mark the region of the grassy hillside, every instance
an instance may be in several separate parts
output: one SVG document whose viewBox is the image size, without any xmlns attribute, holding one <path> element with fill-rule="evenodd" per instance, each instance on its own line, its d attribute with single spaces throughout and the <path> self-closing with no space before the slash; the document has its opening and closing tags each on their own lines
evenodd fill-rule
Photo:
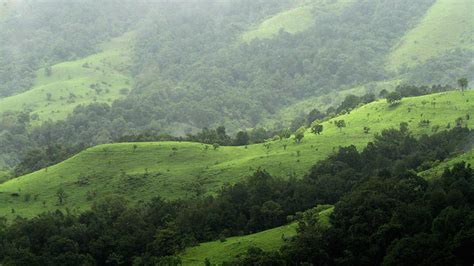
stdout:
<svg viewBox="0 0 474 266">
<path fill-rule="evenodd" d="M 255 39 L 270 39 L 277 35 L 280 30 L 293 34 L 304 31 L 311 27 L 314 23 L 314 17 L 318 15 L 321 12 L 334 12 L 342 9 L 345 5 L 350 4 L 353 0 L 341 1 L 323 1 L 306 1 L 302 2 L 296 7 L 279 13 L 266 19 L 246 32 L 242 36 L 242 41 L 249 42 Z"/>
<path fill-rule="evenodd" d="M 383 88 L 388 91 L 392 91 L 396 86 L 400 84 L 401 80 L 393 79 L 395 80 L 388 80 L 377 82 L 373 82 L 359 86 L 338 91 L 333 91 L 324 95 L 307 98 L 280 110 L 270 118 L 265 120 L 260 124 L 269 127 L 276 123 L 290 124 L 295 118 L 302 114 L 307 115 L 313 108 L 317 107 L 321 112 L 332 106 L 338 106 L 343 101 L 346 96 L 351 94 L 361 96 L 367 93 L 374 93 L 374 95 L 378 95 Z"/>
<path fill-rule="evenodd" d="M 451 167 L 455 164 L 463 161 L 469 164 L 473 167 L 474 167 L 474 149 L 471 149 L 471 150 L 465 153 L 455 157 L 449 160 L 442 162 L 438 165 L 433 168 L 430 169 L 421 173 L 422 176 L 429 179 L 437 177 L 441 175 L 445 169 Z"/>
<path fill-rule="evenodd" d="M 130 63 L 131 41 L 133 36 L 129 33 L 113 40 L 101 47 L 103 51 L 82 59 L 61 63 L 51 66 L 50 74 L 46 69 L 39 69 L 36 74 L 37 77 L 33 88 L 23 93 L 6 98 L 0 99 L 0 113 L 5 111 L 12 110 L 18 111 L 25 110 L 29 110 L 38 116 L 37 122 L 48 120 L 56 120 L 64 118 L 79 104 L 86 104 L 94 102 L 105 102 L 110 103 L 114 100 L 122 96 L 121 89 L 126 88 L 129 90 L 132 88 L 132 81 L 127 73 Z"/>
<path fill-rule="evenodd" d="M 384 99 L 363 106 L 347 114 L 323 123 L 324 129 L 322 135 L 314 135 L 308 131 L 300 144 L 296 144 L 293 139 L 288 139 L 240 147 L 221 147 L 215 150 L 210 145 L 182 142 L 127 143 L 102 145 L 88 149 L 69 159 L 54 166 L 0 184 L 0 213 L 6 214 L 10 217 L 17 215 L 31 216 L 41 212 L 58 208 L 56 192 L 60 188 L 64 189 L 68 197 L 63 207 L 72 210 L 80 210 L 88 207 L 93 199 L 112 193 L 124 194 L 132 201 L 147 200 L 157 195 L 169 199 L 195 196 L 196 188 L 201 188 L 210 193 L 217 191 L 224 183 L 234 183 L 251 174 L 259 167 L 268 170 L 272 175 L 286 177 L 292 175 L 303 176 L 316 161 L 325 158 L 339 147 L 354 144 L 360 148 L 373 138 L 373 134 L 390 127 L 398 127 L 400 122 L 409 122 L 409 127 L 415 134 L 432 133 L 432 126 L 438 126 L 442 129 L 449 124 L 454 125 L 454 119 L 474 112 L 474 91 L 460 92 L 450 92 L 403 99 L 400 105 L 391 108 Z M 333 120 L 344 119 L 348 126 L 341 131 L 334 126 Z M 419 127 L 420 120 L 431 120 L 430 127 Z M 363 127 L 370 126 L 370 134 L 364 134 Z M 470 119 L 467 124 L 472 128 L 474 120 Z"/>
<path fill-rule="evenodd" d="M 250 235 L 227 238 L 225 242 L 218 241 L 214 241 L 200 244 L 194 247 L 188 248 L 181 254 L 183 265 L 202 265 L 207 257 L 213 265 L 217 265 L 243 254 L 245 254 L 250 247 L 257 247 L 267 251 L 276 250 L 283 245 L 285 237 L 290 237 L 296 235 L 297 222 L 292 224 L 279 227 Z M 319 218 L 321 223 L 326 226 L 329 226 L 329 216 L 332 212 L 334 208 L 332 207 L 319 212 Z"/>
<path fill-rule="evenodd" d="M 404 65 L 410 66 L 422 63 L 430 58 L 438 56 L 447 51 L 459 48 L 474 49 L 474 2 L 470 0 L 437 0 L 421 20 L 400 42 L 389 56 L 388 61 L 389 68 L 396 69 Z"/>
</svg>

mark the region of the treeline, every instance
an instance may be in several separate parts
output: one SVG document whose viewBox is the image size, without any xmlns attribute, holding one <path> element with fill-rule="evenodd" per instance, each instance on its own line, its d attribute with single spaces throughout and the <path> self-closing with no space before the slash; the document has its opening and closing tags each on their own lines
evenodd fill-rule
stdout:
<svg viewBox="0 0 474 266">
<path fill-rule="evenodd" d="M 297 131 L 301 126 L 310 127 L 314 121 L 323 121 L 341 114 L 349 113 L 354 109 L 360 106 L 374 101 L 378 99 L 386 99 L 391 102 L 391 97 L 396 97 L 399 101 L 404 97 L 409 97 L 426 95 L 430 94 L 455 90 L 455 88 L 449 85 L 440 85 L 440 84 L 429 86 L 424 85 L 420 86 L 408 84 L 397 85 L 393 92 L 390 92 L 384 89 L 380 91 L 377 95 L 373 93 L 367 93 L 361 96 L 351 94 L 347 95 L 341 103 L 337 106 L 332 106 L 327 109 L 322 111 L 316 108 L 311 110 L 306 116 L 297 117 L 291 122 L 290 131 L 293 132 Z"/>
<path fill-rule="evenodd" d="M 413 236 L 418 233 L 428 233 L 433 219 L 453 208 L 463 219 L 472 215 L 473 186 L 472 169 L 462 164 L 446 172 L 442 179 L 429 183 L 414 173 L 429 168 L 463 149 L 473 136 L 473 132 L 466 128 L 458 127 L 418 139 L 412 137 L 405 123 L 398 129 L 386 129 L 359 153 L 354 146 L 344 147 L 326 159 L 317 163 L 305 177 L 286 180 L 270 176 L 265 170 L 260 170 L 243 182 L 223 187 L 216 197 L 203 197 L 203 192 L 196 185 L 195 198 L 191 200 L 167 202 L 157 198 L 148 203 L 129 205 L 122 198 L 110 197 L 96 202 L 91 210 L 78 215 L 58 212 L 46 213 L 30 220 L 18 218 L 10 225 L 0 226 L 0 260 L 5 264 L 45 265 L 50 264 L 96 264 L 175 265 L 180 261 L 174 255 L 185 247 L 204 241 L 218 239 L 225 241 L 226 236 L 246 234 L 285 224 L 295 213 L 309 209 L 320 204 L 337 204 L 331 220 L 333 227 L 326 232 L 310 227 L 301 229 L 297 238 L 289 243 L 288 251 L 276 254 L 258 253 L 258 259 L 253 255 L 243 261 L 264 259 L 276 263 L 287 260 L 305 262 L 324 261 L 337 264 L 347 262 L 358 265 L 370 262 L 377 264 L 388 254 L 388 249 L 397 238 Z M 449 241 L 468 236 L 463 233 L 459 236 L 459 230 L 469 229 L 466 223 L 454 229 L 450 227 L 435 229 L 450 236 Z M 421 245 L 419 250 L 436 249 L 437 241 L 417 243 L 408 238 L 407 243 L 411 245 Z M 458 258 L 458 253 L 447 252 L 453 257 Z M 371 247 L 362 251 L 358 247 Z M 462 247 L 458 252 L 464 255 Z M 425 206 L 437 206 L 432 209 Z"/>
</svg>

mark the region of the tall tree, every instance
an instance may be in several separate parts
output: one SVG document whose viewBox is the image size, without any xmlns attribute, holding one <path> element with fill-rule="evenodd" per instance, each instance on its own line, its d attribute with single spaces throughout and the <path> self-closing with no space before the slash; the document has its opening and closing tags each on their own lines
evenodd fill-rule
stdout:
<svg viewBox="0 0 474 266">
<path fill-rule="evenodd" d="M 467 89 L 468 85 L 468 82 L 467 78 L 461 78 L 457 81 L 459 88 L 460 86 L 461 91 L 465 91 L 463 90 Z"/>
</svg>

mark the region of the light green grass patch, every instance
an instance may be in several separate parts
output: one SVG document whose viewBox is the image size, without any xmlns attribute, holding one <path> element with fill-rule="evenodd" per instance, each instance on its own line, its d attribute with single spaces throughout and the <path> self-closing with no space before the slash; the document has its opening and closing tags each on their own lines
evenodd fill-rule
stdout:
<svg viewBox="0 0 474 266">
<path fill-rule="evenodd" d="M 279 34 L 280 30 L 282 30 L 288 33 L 293 34 L 305 31 L 314 25 L 315 16 L 321 13 L 337 12 L 353 2 L 353 0 L 341 1 L 332 1 L 319 0 L 315 1 L 301 1 L 296 7 L 283 11 L 263 20 L 260 24 L 256 25 L 241 35 L 241 39 L 245 42 L 250 42 L 255 39 L 271 39 Z"/>
<path fill-rule="evenodd" d="M 420 173 L 420 175 L 427 179 L 431 179 L 433 178 L 440 177 L 446 168 L 451 168 L 454 164 L 459 163 L 463 161 L 471 165 L 474 169 L 474 149 L 471 149 L 471 150 L 465 153 L 445 161 L 426 171 Z"/>
<path fill-rule="evenodd" d="M 284 243 L 286 238 L 289 238 L 296 235 L 297 222 L 292 224 L 286 225 L 250 235 L 227 238 L 224 242 L 216 241 L 202 243 L 197 246 L 186 249 L 180 256 L 184 265 L 203 265 L 206 258 L 208 258 L 212 265 L 219 265 L 226 261 L 229 261 L 238 256 L 245 254 L 250 247 L 257 247 L 267 251 L 274 251 L 279 249 Z M 325 226 L 329 226 L 329 216 L 335 208 L 331 207 L 320 212 L 319 215 L 320 222 Z"/>
<path fill-rule="evenodd" d="M 0 99 L 0 112 L 11 111 L 30 111 L 39 117 L 34 123 L 38 123 L 49 120 L 57 120 L 64 119 L 77 106 L 81 104 L 89 104 L 95 102 L 110 103 L 114 100 L 123 96 L 120 92 L 124 87 L 131 91 L 133 81 L 128 72 L 131 60 L 130 54 L 133 37 L 133 33 L 129 33 L 114 39 L 102 47 L 102 52 L 78 60 L 61 63 L 51 66 L 51 75 L 47 77 L 45 69 L 38 70 L 36 74 L 37 77 L 33 88 L 23 93 L 16 95 Z M 49 100 L 47 94 L 51 95 Z"/>
<path fill-rule="evenodd" d="M 259 168 L 265 169 L 272 175 L 281 177 L 302 176 L 318 161 L 325 158 L 342 146 L 355 145 L 360 149 L 373 139 L 373 134 L 378 133 L 387 128 L 398 127 L 401 122 L 408 122 L 410 130 L 416 135 L 425 134 L 432 134 L 432 126 L 439 126 L 441 131 L 449 124 L 453 127 L 455 119 L 474 112 L 474 91 L 459 92 L 455 91 L 403 99 L 400 105 L 393 107 L 388 105 L 385 100 L 379 100 L 356 109 L 351 112 L 323 123 L 324 131 L 320 136 L 307 131 L 304 138 L 300 144 L 296 144 L 292 138 L 244 147 L 221 147 L 215 150 L 211 146 L 198 143 L 179 142 L 127 143 L 101 145 L 88 149 L 69 159 L 54 166 L 0 184 L 0 213 L 6 215 L 10 218 L 19 215 L 30 217 L 41 212 L 61 208 L 80 211 L 89 208 L 93 200 L 111 194 L 123 195 L 133 202 L 146 201 L 158 195 L 166 199 L 193 198 L 200 189 L 212 195 L 226 183 L 235 183 L 252 174 Z M 58 206 L 55 193 L 61 186 L 69 196 L 64 206 Z M 335 127 L 333 122 L 343 118 L 348 126 L 341 131 Z M 418 125 L 421 120 L 430 120 L 430 127 L 424 127 Z M 366 126 L 371 128 L 369 134 L 363 133 Z M 473 127 L 474 120 L 470 119 L 467 126 Z M 28 193 L 31 200 L 25 202 Z M 11 195 L 18 192 L 19 197 Z M 15 209 L 15 213 L 11 213 L 11 208 Z"/>
<path fill-rule="evenodd" d="M 286 32 L 294 34 L 294 33 L 301 32 L 307 29 L 312 26 L 313 20 L 313 14 L 311 6 L 301 6 L 277 14 L 274 16 L 267 19 L 253 29 L 243 34 L 242 38 L 245 42 L 249 42 L 255 39 L 270 39 L 277 35 L 281 29 Z"/>
<path fill-rule="evenodd" d="M 474 49 L 474 1 L 470 0 L 437 0 L 418 24 L 410 31 L 406 35 L 394 49 L 388 58 L 388 67 L 391 69 L 397 69 L 405 65 L 409 67 L 425 62 L 427 59 L 439 56 L 446 52 L 457 48 Z"/>
</svg>

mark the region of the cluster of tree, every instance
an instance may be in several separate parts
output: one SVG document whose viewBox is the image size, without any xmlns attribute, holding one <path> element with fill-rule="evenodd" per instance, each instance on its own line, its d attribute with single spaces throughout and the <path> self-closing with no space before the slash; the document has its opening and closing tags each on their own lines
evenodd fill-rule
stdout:
<svg viewBox="0 0 474 266">
<path fill-rule="evenodd" d="M 472 170 L 464 165 L 457 166 L 446 172 L 442 179 L 428 183 L 413 172 L 424 170 L 464 148 L 474 133 L 468 129 L 460 127 L 416 139 L 410 133 L 405 123 L 398 129 L 385 130 L 362 151 L 358 152 L 354 146 L 344 147 L 328 158 L 317 163 L 305 177 L 285 179 L 272 177 L 267 172 L 260 170 L 243 182 L 226 186 L 215 196 L 204 196 L 196 190 L 196 198 L 190 200 L 167 202 L 158 198 L 147 203 L 130 206 L 122 198 L 108 197 L 95 203 L 92 209 L 79 215 L 57 212 L 43 214 L 30 220 L 17 219 L 10 225 L 3 224 L 0 228 L 0 260 L 3 264 L 20 263 L 29 265 L 44 264 L 130 264 L 145 265 L 178 262 L 173 255 L 184 247 L 203 241 L 250 233 L 285 224 L 289 216 L 321 204 L 337 204 L 331 220 L 333 227 L 328 231 L 310 227 L 301 229 L 299 235 L 290 245 L 287 252 L 276 253 L 279 259 L 306 262 L 323 261 L 333 263 L 366 264 L 370 262 L 378 264 L 390 254 L 395 262 L 400 261 L 396 256 L 408 246 L 422 245 L 417 250 L 437 250 L 440 239 L 430 235 L 431 242 L 415 242 L 423 238 L 419 233 L 446 234 L 446 246 L 456 248 L 452 250 L 442 250 L 454 256 L 463 255 L 469 231 L 459 234 L 459 230 L 469 229 L 466 223 L 454 228 L 441 226 L 446 223 L 438 219 L 448 219 L 452 213 L 460 221 L 472 215 L 473 185 Z M 437 218 L 436 231 L 429 231 Z M 269 254 L 257 252 L 261 256 L 272 259 Z M 402 236 L 408 239 L 398 241 Z"/>
<path fill-rule="evenodd" d="M 441 177 L 429 182 L 411 172 L 392 175 L 382 172 L 359 184 L 342 198 L 336 205 L 333 213 L 330 217 L 331 227 L 326 228 L 317 223 L 300 223 L 297 236 L 288 243 L 278 252 L 267 252 L 257 249 L 250 249 L 245 256 L 227 265 L 282 265 L 299 264 L 322 265 L 469 265 L 474 259 L 472 251 L 474 244 L 474 170 L 468 165 L 463 162 L 455 164 L 451 169 L 446 169 Z"/>
<path fill-rule="evenodd" d="M 403 84 L 405 85 L 400 85 L 396 87 L 395 91 L 397 92 L 403 97 L 420 96 L 429 94 L 442 92 L 455 90 L 455 88 L 449 85 L 436 85 L 428 86 L 424 85 L 422 86 L 418 86 L 410 84 Z M 458 80 L 462 80 L 464 78 L 462 78 Z"/>
</svg>

